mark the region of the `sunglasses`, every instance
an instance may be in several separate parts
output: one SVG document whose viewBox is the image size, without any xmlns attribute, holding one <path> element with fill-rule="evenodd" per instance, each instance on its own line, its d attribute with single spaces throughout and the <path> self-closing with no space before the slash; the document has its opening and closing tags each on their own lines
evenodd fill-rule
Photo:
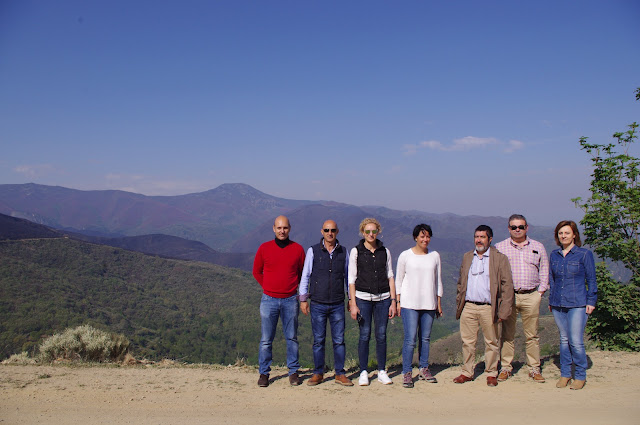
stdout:
<svg viewBox="0 0 640 425">
<path fill-rule="evenodd" d="M 380 231 L 376 230 L 364 230 L 364 233 L 367 234 L 374 234 L 374 235 L 378 233 Z"/>
<path fill-rule="evenodd" d="M 337 229 L 333 229 L 325 228 L 327 229 L 323 229 L 324 233 L 330 233 L 328 232 L 335 233 L 337 232 Z"/>
<path fill-rule="evenodd" d="M 523 230 L 527 227 L 525 225 L 521 225 L 517 226 L 513 225 L 508 227 L 510 228 L 510 229 L 515 231 L 517 229 Z"/>
</svg>

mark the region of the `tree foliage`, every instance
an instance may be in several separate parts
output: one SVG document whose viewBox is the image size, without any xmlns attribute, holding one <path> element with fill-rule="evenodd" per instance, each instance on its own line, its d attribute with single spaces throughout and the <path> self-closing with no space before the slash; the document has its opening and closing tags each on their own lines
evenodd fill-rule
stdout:
<svg viewBox="0 0 640 425">
<path fill-rule="evenodd" d="M 607 349 L 628 350 L 640 350 L 640 208 L 640 159 L 629 153 L 636 142 L 638 123 L 629 124 L 629 130 L 613 134 L 614 141 L 607 144 L 599 144 L 589 143 L 586 137 L 580 138 L 581 149 L 590 154 L 594 170 L 592 176 L 589 199 L 574 198 L 575 205 L 586 211 L 581 223 L 584 227 L 585 241 L 599 257 L 623 264 L 633 275 L 628 283 L 617 282 L 611 275 L 604 263 L 598 264 L 597 274 L 598 290 L 598 305 L 587 325 L 587 331 L 600 347 Z M 640 101 L 640 87 L 636 92 L 636 99 Z"/>
<path fill-rule="evenodd" d="M 587 330 L 591 336 L 602 349 L 613 350 L 638 351 L 640 344 L 640 308 L 640 293 L 637 286 L 632 284 L 621 284 L 613 278 L 605 263 L 600 261 L 596 268 L 596 276 L 598 284 L 598 295 L 599 299 L 597 308 L 592 314 L 587 325 Z"/>
</svg>

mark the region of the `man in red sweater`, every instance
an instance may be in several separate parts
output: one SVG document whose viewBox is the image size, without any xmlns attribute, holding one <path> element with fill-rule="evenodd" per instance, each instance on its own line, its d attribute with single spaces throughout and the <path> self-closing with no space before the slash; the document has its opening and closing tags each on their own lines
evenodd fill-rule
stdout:
<svg viewBox="0 0 640 425">
<path fill-rule="evenodd" d="M 305 254 L 302 246 L 288 239 L 291 227 L 288 218 L 284 216 L 280 216 L 275 219 L 273 229 L 276 239 L 264 243 L 260 246 L 255 256 L 253 268 L 253 275 L 263 289 L 263 293 L 260 306 L 261 324 L 262 333 L 259 350 L 259 376 L 258 385 L 266 388 L 269 384 L 269 375 L 272 358 L 272 346 L 279 316 L 281 318 L 287 347 L 287 365 L 289 369 L 289 383 L 295 386 L 300 385 L 301 381 L 297 372 L 300 367 L 299 360 L 299 347 L 297 337 L 299 307 L 297 297 L 297 292 L 304 266 Z"/>
</svg>

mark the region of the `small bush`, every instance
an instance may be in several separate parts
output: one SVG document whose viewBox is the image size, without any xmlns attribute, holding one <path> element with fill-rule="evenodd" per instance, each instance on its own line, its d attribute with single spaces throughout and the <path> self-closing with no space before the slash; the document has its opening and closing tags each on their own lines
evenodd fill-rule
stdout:
<svg viewBox="0 0 640 425">
<path fill-rule="evenodd" d="M 640 276 L 634 276 L 629 284 L 622 284 L 613 278 L 605 263 L 601 262 L 596 265 L 596 274 L 598 289 L 598 302 L 596 308 L 587 322 L 586 330 L 591 340 L 601 349 L 617 351 L 640 351 Z"/>
<path fill-rule="evenodd" d="M 19 354 L 14 354 L 12 355 L 7 359 L 3 361 L 2 360 L 2 364 L 13 364 L 22 365 L 35 364 L 36 360 L 30 357 L 26 351 L 23 352 Z"/>
<path fill-rule="evenodd" d="M 56 334 L 44 340 L 39 347 L 40 352 L 39 356 L 39 360 L 43 362 L 50 362 L 58 359 L 92 361 L 98 362 L 109 361 L 119 361 L 127 354 L 130 344 L 127 338 L 119 334 L 109 333 L 92 327 L 88 325 L 84 325 L 74 328 L 68 328 L 61 334 Z"/>
</svg>

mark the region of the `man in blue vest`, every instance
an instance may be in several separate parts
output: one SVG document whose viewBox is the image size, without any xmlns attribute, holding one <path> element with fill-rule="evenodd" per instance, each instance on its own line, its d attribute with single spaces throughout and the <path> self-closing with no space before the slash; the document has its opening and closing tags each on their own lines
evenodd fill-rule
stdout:
<svg viewBox="0 0 640 425">
<path fill-rule="evenodd" d="M 306 256 L 299 289 L 300 307 L 305 316 L 311 314 L 312 331 L 314 340 L 313 344 L 314 372 L 312 378 L 306 383 L 311 386 L 317 385 L 323 381 L 325 364 L 325 346 L 327 321 L 329 321 L 333 345 L 335 373 L 335 383 L 347 386 L 352 386 L 353 382 L 345 376 L 344 366 L 346 353 L 344 340 L 345 322 L 345 308 L 344 303 L 345 295 L 348 291 L 348 265 L 349 261 L 347 249 L 340 245 L 337 239 L 338 227 L 334 220 L 326 220 L 322 226 L 321 233 L 323 237 L 319 243 L 309 248 Z"/>
</svg>

